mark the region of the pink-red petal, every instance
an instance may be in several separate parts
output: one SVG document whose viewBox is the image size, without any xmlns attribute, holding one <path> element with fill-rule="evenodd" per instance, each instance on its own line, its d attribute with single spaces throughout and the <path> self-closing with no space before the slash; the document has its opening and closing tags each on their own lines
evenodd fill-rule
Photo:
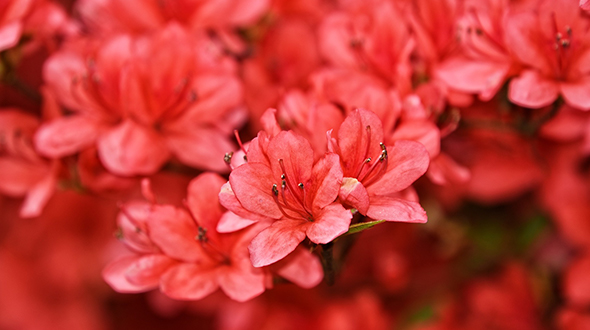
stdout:
<svg viewBox="0 0 590 330">
<path fill-rule="evenodd" d="M 320 214 L 314 218 L 314 221 L 309 226 L 306 231 L 307 235 L 311 241 L 317 244 L 325 244 L 330 242 L 342 234 L 348 231 L 352 217 L 352 213 L 344 208 L 341 204 L 335 203 L 330 205 L 329 205 L 322 209 Z"/>
<path fill-rule="evenodd" d="M 86 116 L 75 115 L 70 117 L 63 117 L 42 125 L 36 133 L 35 138 L 35 145 L 40 154 L 48 157 L 59 158 L 76 153 L 92 146 L 98 137 L 103 127 L 95 120 Z"/>
<path fill-rule="evenodd" d="M 387 170 L 378 181 L 366 187 L 369 195 L 389 195 L 400 191 L 408 187 L 427 171 L 430 159 L 428 152 L 420 142 L 400 140 L 395 142 L 392 146 L 387 146 L 388 159 Z"/>
<path fill-rule="evenodd" d="M 423 223 L 427 222 L 427 217 L 426 213 L 419 203 L 405 200 L 396 197 L 380 196 L 371 196 L 371 201 L 367 216 L 373 219 L 378 220 L 418 223 Z"/>
<path fill-rule="evenodd" d="M 229 180 L 232 190 L 242 206 L 247 210 L 269 218 L 278 219 L 282 217 L 281 212 L 272 196 L 272 191 L 273 177 L 270 168 L 262 164 L 256 163 L 247 163 L 233 170 L 230 176 Z"/>
<path fill-rule="evenodd" d="M 170 154 L 167 146 L 162 137 L 155 131 L 151 129 L 140 125 L 131 120 L 126 120 L 115 128 L 102 135 L 98 140 L 98 148 L 99 156 L 105 167 L 114 174 L 126 176 L 135 175 L 148 175 L 157 172 L 162 165 L 168 160 Z"/>
<path fill-rule="evenodd" d="M 513 78 L 509 85 L 508 97 L 510 101 L 520 106 L 532 108 L 540 108 L 552 104 L 557 98 L 559 94 L 559 87 L 557 83 L 542 76 L 536 71 L 530 70 L 525 71 L 518 77 Z"/>
<path fill-rule="evenodd" d="M 590 110 L 590 76 L 584 78 L 576 82 L 564 82 L 560 83 L 561 92 L 567 104 L 575 108 L 583 110 Z"/>
<path fill-rule="evenodd" d="M 111 263 L 103 270 L 102 275 L 104 279 L 115 291 L 123 293 L 135 293 L 148 291 L 157 287 L 159 283 L 160 276 L 168 267 L 172 265 L 172 260 L 166 256 L 160 255 L 154 255 L 138 256 L 134 255 L 124 257 Z"/>
<path fill-rule="evenodd" d="M 166 255 L 172 258 L 189 262 L 196 262 L 209 259 L 196 238 L 199 233 L 197 225 L 192 219 L 186 211 L 167 205 L 155 206 L 147 222 L 150 238 Z"/>
<path fill-rule="evenodd" d="M 303 247 L 299 247 L 289 255 L 284 260 L 280 262 L 280 268 L 277 270 L 277 274 L 303 288 L 312 288 L 319 284 L 322 280 L 324 275 L 322 265 L 318 257 Z"/>
<path fill-rule="evenodd" d="M 321 158 L 314 166 L 312 170 L 312 179 L 309 193 L 306 197 L 310 200 L 305 202 L 307 205 L 312 204 L 312 212 L 314 212 L 333 202 L 338 195 L 341 185 L 343 179 L 343 175 L 338 154 L 330 153 Z"/>
<path fill-rule="evenodd" d="M 218 289 L 219 285 L 217 281 L 217 269 L 204 268 L 192 263 L 184 263 L 171 268 L 161 277 L 160 286 L 161 291 L 168 296 L 174 299 L 185 300 L 196 300 L 204 298 Z"/>
<path fill-rule="evenodd" d="M 284 219 L 276 221 L 270 226 L 259 233 L 251 242 L 249 246 L 250 256 L 252 263 L 254 267 L 262 267 L 276 262 L 282 259 L 292 252 L 306 236 L 305 231 L 308 224 L 301 221 Z"/>
<path fill-rule="evenodd" d="M 345 205 L 350 206 L 358 210 L 362 214 L 366 214 L 369 206 L 369 196 L 364 186 L 355 178 L 351 178 L 345 177 L 340 188 L 339 194 L 339 198 L 341 202 Z"/>
</svg>

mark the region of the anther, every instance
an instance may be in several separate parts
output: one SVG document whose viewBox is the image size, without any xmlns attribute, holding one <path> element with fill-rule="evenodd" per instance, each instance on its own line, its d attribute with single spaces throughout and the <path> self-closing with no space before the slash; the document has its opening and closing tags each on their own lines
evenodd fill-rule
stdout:
<svg viewBox="0 0 590 330">
<path fill-rule="evenodd" d="M 273 194 L 276 196 L 280 195 L 279 194 L 279 193 L 278 189 L 277 184 L 273 184 L 272 189 Z"/>
<path fill-rule="evenodd" d="M 232 152 L 226 153 L 225 153 L 224 157 L 224 161 L 226 164 L 230 164 L 231 162 L 231 160 L 233 156 L 233 150 Z"/>
<path fill-rule="evenodd" d="M 366 159 L 365 162 L 366 163 L 370 163 L 372 160 L 372 158 L 370 157 Z"/>
<path fill-rule="evenodd" d="M 571 37 L 572 35 L 572 30 L 570 26 L 565 26 L 566 33 Z"/>
<path fill-rule="evenodd" d="M 382 150 L 381 155 L 379 159 L 381 161 L 385 160 L 386 159 L 388 155 L 387 150 L 384 144 L 382 143 L 380 143 L 380 146 Z"/>
<path fill-rule="evenodd" d="M 207 229 L 200 226 L 198 228 L 198 234 L 195 239 L 201 242 L 206 242 L 208 241 L 207 234 Z"/>
<path fill-rule="evenodd" d="M 192 89 L 189 93 L 188 97 L 188 101 L 191 103 L 195 102 L 197 99 L 197 93 L 193 90 Z"/>
<path fill-rule="evenodd" d="M 561 46 L 565 48 L 569 47 L 570 45 L 570 41 L 568 39 L 565 39 L 561 40 Z"/>
<path fill-rule="evenodd" d="M 298 187 L 303 190 L 304 188 L 304 187 L 303 183 L 298 183 Z"/>
</svg>

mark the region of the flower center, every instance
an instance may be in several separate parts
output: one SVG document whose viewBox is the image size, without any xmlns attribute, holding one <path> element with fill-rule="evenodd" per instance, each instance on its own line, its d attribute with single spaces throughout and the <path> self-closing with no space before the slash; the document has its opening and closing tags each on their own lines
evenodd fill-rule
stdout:
<svg viewBox="0 0 590 330">
<path fill-rule="evenodd" d="M 282 170 L 281 179 L 281 185 L 273 184 L 272 187 L 272 193 L 274 200 L 284 217 L 289 219 L 298 220 L 302 218 L 314 222 L 313 217 L 309 209 L 305 206 L 306 194 L 306 186 L 301 182 L 297 183 L 291 178 L 287 176 L 284 165 L 283 159 L 279 159 L 279 164 Z"/>
</svg>

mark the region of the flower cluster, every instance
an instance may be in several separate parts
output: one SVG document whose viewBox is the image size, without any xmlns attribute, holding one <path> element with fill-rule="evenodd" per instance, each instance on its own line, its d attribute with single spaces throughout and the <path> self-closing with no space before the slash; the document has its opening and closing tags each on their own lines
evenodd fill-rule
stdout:
<svg viewBox="0 0 590 330">
<path fill-rule="evenodd" d="M 80 329 L 159 328 L 181 323 L 191 327 L 230 329 L 546 329 L 590 329 L 590 137 L 590 0 L 124 0 L 0 0 L 0 261 L 0 329 Z"/>
</svg>

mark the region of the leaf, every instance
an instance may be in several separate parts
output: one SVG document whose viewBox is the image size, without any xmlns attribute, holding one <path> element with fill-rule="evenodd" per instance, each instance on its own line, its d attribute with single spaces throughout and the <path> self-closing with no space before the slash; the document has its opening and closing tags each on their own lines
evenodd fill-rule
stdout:
<svg viewBox="0 0 590 330">
<path fill-rule="evenodd" d="M 348 231 L 341 236 L 355 234 L 375 226 L 386 221 L 387 220 L 378 220 L 376 221 L 364 222 L 351 225 Z"/>
</svg>

